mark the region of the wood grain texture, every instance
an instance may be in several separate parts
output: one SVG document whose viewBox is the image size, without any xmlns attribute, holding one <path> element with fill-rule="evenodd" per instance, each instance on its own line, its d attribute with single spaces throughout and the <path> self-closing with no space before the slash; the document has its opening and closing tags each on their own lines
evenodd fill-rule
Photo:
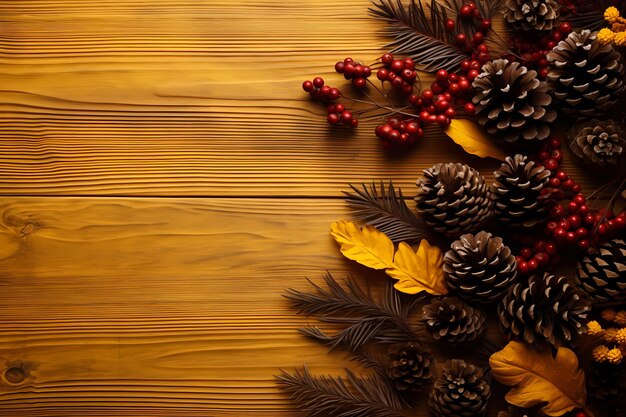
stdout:
<svg viewBox="0 0 626 417">
<path fill-rule="evenodd" d="M 341 257 L 328 233 L 330 221 L 349 215 L 340 201 L 316 199 L 196 199 L 22 198 L 5 199 L 0 206 L 1 276 L 0 315 L 0 415 L 40 416 L 135 415 L 165 416 L 294 415 L 292 407 L 274 385 L 273 377 L 281 368 L 289 369 L 307 362 L 316 372 L 337 374 L 345 362 L 343 353 L 331 354 L 298 334 L 297 329 L 307 321 L 290 310 L 281 295 L 288 286 L 306 289 L 305 275 L 317 281 L 327 268 L 338 276 L 363 271 Z M 386 279 L 383 273 L 363 276 L 375 289 Z"/>
<path fill-rule="evenodd" d="M 78 1 L 14 1 L 1 3 L 0 74 L 0 191 L 4 194 L 54 195 L 289 196 L 337 196 L 347 183 L 392 177 L 400 186 L 412 186 L 420 170 L 441 161 L 468 161 L 490 173 L 497 164 L 471 158 L 436 129 L 404 158 L 388 159 L 373 134 L 374 121 L 365 124 L 354 133 L 326 125 L 323 107 L 311 102 L 299 86 L 303 80 L 322 74 L 331 84 L 344 85 L 343 77 L 331 73 L 335 61 L 348 55 L 372 63 L 386 41 L 380 34 L 382 24 L 367 15 L 368 0 L 340 2 L 334 0 L 292 1 L 287 6 L 278 0 L 240 1 L 193 0 L 178 2 L 137 0 L 129 2 L 113 0 L 104 2 Z"/>
</svg>

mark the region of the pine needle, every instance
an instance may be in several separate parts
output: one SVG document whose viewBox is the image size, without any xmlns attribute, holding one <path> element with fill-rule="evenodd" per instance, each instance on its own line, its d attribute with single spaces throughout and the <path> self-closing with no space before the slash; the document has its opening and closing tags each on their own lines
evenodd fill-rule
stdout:
<svg viewBox="0 0 626 417">
<path fill-rule="evenodd" d="M 609 25 L 604 19 L 604 12 L 608 7 L 613 6 L 613 2 L 610 0 L 596 0 L 594 1 L 588 1 L 587 0 L 575 16 L 574 14 L 567 16 L 567 20 L 576 28 L 585 29 L 589 29 L 593 32 Z"/>
<path fill-rule="evenodd" d="M 312 417 L 403 417 L 398 411 L 403 405 L 388 381 L 376 375 L 372 377 L 359 377 L 350 370 L 346 370 L 347 375 L 345 379 L 337 377 L 324 376 L 314 377 L 305 366 L 301 371 L 296 369 L 292 374 L 283 371 L 282 375 L 276 376 L 278 385 L 282 390 L 288 393 L 299 408 L 306 412 Z"/>
<path fill-rule="evenodd" d="M 368 186 L 362 183 L 361 188 L 350 185 L 354 193 L 344 192 L 348 204 L 353 210 L 356 220 L 366 222 L 385 234 L 395 243 L 403 241 L 413 243 L 426 239 L 433 243 L 435 232 L 419 217 L 414 214 L 408 207 L 400 190 L 396 191 L 391 181 L 387 186 L 381 181 L 379 188 L 375 182 Z"/>
</svg>

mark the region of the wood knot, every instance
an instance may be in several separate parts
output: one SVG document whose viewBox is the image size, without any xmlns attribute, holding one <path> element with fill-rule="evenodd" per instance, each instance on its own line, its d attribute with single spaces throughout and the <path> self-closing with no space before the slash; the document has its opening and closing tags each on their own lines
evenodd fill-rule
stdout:
<svg viewBox="0 0 626 417">
<path fill-rule="evenodd" d="M 4 376 L 7 381 L 12 384 L 18 384 L 24 381 L 27 375 L 25 371 L 20 367 L 10 367 L 4 371 Z"/>
</svg>

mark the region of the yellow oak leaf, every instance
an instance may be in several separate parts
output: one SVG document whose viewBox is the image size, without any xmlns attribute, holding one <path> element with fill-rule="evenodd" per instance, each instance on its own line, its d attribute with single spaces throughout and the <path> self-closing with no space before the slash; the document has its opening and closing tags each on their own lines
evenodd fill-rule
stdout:
<svg viewBox="0 0 626 417">
<path fill-rule="evenodd" d="M 505 160 L 507 154 L 495 144 L 492 138 L 474 121 L 466 119 L 452 119 L 451 124 L 443 130 L 452 140 L 463 148 L 466 152 L 483 158 L 488 157 L 494 158 L 500 160 Z"/>
<path fill-rule="evenodd" d="M 502 350 L 493 354 L 489 361 L 494 378 L 502 384 L 512 387 L 505 398 L 510 404 L 524 408 L 530 408 L 536 405 L 543 404 L 541 411 L 548 416 L 559 416 L 576 408 L 583 408 L 586 400 L 585 378 L 584 373 L 579 367 L 577 358 L 574 352 L 564 347 L 558 348 L 556 356 L 553 356 L 550 349 L 539 350 L 528 344 L 512 341 Z"/>
<path fill-rule="evenodd" d="M 331 234 L 340 245 L 340 249 L 343 255 L 350 259 L 370 268 L 377 269 L 384 269 L 387 274 L 398 281 L 394 287 L 399 291 L 410 294 L 416 294 L 422 291 L 435 295 L 446 295 L 448 291 L 445 285 L 443 270 L 443 256 L 439 248 L 431 246 L 426 240 L 422 240 L 416 253 L 406 242 L 401 242 L 396 252 L 392 241 L 383 233 L 368 225 L 361 228 L 356 224 L 349 221 L 341 221 L 331 224 Z"/>
</svg>

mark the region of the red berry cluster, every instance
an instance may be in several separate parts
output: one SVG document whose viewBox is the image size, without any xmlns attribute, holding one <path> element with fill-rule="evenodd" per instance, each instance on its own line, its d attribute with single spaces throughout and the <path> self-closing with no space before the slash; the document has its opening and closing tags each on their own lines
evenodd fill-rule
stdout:
<svg viewBox="0 0 626 417">
<path fill-rule="evenodd" d="M 320 77 L 316 77 L 313 81 L 304 81 L 302 85 L 303 90 L 309 93 L 313 99 L 325 102 L 335 100 L 341 97 L 341 92 L 336 88 L 324 85 L 325 84 L 324 80 Z"/>
<path fill-rule="evenodd" d="M 365 89 L 367 82 L 367 78 L 371 76 L 372 72 L 369 66 L 356 63 L 353 59 L 348 57 L 342 61 L 338 61 L 335 65 L 335 71 L 338 73 L 343 74 L 346 80 L 352 80 L 352 85 L 358 89 Z"/>
<path fill-rule="evenodd" d="M 521 32 L 510 38 L 510 49 L 516 53 L 502 56 L 512 62 L 518 61 L 523 65 L 530 69 L 536 70 L 540 79 L 546 79 L 549 69 L 549 63 L 545 56 L 553 49 L 559 41 L 566 37 L 573 30 L 572 25 L 568 22 L 563 22 L 555 30 L 548 34 L 539 35 L 535 33 L 531 33 Z"/>
<path fill-rule="evenodd" d="M 424 135 L 423 129 L 418 120 L 410 118 L 404 119 L 397 116 L 394 116 L 389 118 L 385 124 L 377 126 L 375 132 L 377 137 L 381 139 L 384 148 L 389 149 L 395 146 L 404 146 L 413 144 L 416 140 Z"/>
<path fill-rule="evenodd" d="M 355 119 L 352 113 L 348 110 L 346 110 L 345 105 L 341 104 L 329 104 L 327 107 L 327 120 L 329 124 L 334 125 L 347 125 L 355 129 L 358 125 L 358 119 Z"/>
<path fill-rule="evenodd" d="M 406 58 L 403 60 L 398 60 L 388 53 L 381 56 L 381 61 L 384 66 L 377 71 L 377 78 L 384 83 L 386 81 L 390 83 L 392 87 L 406 96 L 412 95 L 414 85 L 417 78 L 417 73 L 415 70 L 415 62 L 410 58 Z"/>
<path fill-rule="evenodd" d="M 562 158 L 561 149 L 561 141 L 557 138 L 552 138 L 545 143 L 538 154 L 538 158 L 544 166 L 552 172 L 549 182 L 549 186 L 542 190 L 544 203 L 549 206 L 549 220 L 544 226 L 542 239 L 538 240 L 526 236 L 519 239 L 524 246 L 517 257 L 518 269 L 521 275 L 525 275 L 535 273 L 557 263 L 562 249 L 586 251 L 592 246 L 612 237 L 626 229 L 626 210 L 615 217 L 605 210 L 593 214 L 584 196 L 580 192 L 582 187 L 577 183 L 565 172 L 559 169 L 560 162 Z M 571 200 L 563 204 L 561 201 L 568 198 Z"/>
</svg>

